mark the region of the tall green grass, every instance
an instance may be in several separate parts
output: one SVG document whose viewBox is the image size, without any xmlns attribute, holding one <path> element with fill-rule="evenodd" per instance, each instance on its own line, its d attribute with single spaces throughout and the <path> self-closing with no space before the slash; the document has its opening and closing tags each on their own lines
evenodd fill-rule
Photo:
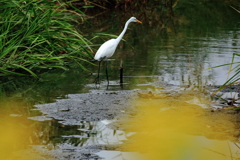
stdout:
<svg viewBox="0 0 240 160">
<path fill-rule="evenodd" d="M 40 73 L 45 69 L 60 68 L 66 70 L 71 63 L 76 62 L 83 70 L 87 70 L 83 63 L 90 63 L 89 60 L 91 57 L 91 49 L 89 46 L 90 42 L 80 34 L 74 26 L 77 22 L 77 19 L 82 18 L 80 14 L 66 9 L 66 4 L 58 1 L 36 0 L 21 0 L 17 1 L 11 0 L 2 0 L 0 3 L 0 76 L 10 75 L 10 74 L 22 76 L 25 75 L 31 75 L 38 78 L 37 72 Z"/>
</svg>

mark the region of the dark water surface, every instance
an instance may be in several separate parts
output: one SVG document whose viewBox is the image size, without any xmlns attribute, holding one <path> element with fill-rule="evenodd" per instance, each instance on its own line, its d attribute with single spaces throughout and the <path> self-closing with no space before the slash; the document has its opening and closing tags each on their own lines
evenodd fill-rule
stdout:
<svg viewBox="0 0 240 160">
<path fill-rule="evenodd" d="M 157 26 L 144 25 L 148 23 L 145 19 L 142 24 L 131 24 L 124 37 L 125 41 L 121 41 L 114 55 L 108 62 L 110 84 L 107 90 L 115 91 L 141 89 L 145 90 L 156 91 L 160 88 L 180 86 L 189 86 L 193 88 L 200 88 L 206 85 L 221 85 L 226 81 L 229 68 L 228 66 L 209 70 L 204 69 L 231 62 L 233 53 L 240 53 L 240 28 L 237 22 L 229 20 L 226 24 L 207 26 L 196 25 L 194 26 L 183 24 L 175 28 L 175 30 L 168 28 L 163 30 Z M 2 122 L 13 124 L 7 125 L 2 125 L 2 130 L 7 130 L 6 133 L 1 133 L 1 137 L 6 137 L 6 139 L 11 139 L 9 146 L 1 150 L 10 155 L 10 150 L 13 151 L 20 149 L 27 149 L 28 144 L 42 147 L 51 151 L 54 147 L 63 148 L 69 145 L 75 152 L 77 147 L 92 145 L 121 144 L 129 135 L 120 130 L 115 130 L 107 128 L 108 121 L 71 121 L 67 123 L 62 119 L 53 119 L 46 116 L 36 109 L 33 105 L 54 102 L 59 99 L 63 99 L 68 98 L 68 94 L 74 94 L 94 92 L 96 91 L 94 80 L 97 73 L 97 66 L 89 66 L 89 70 L 93 71 L 93 75 L 74 69 L 65 72 L 61 71 L 57 72 L 53 71 L 43 75 L 39 82 L 20 80 L 17 82 L 12 79 L 8 82 L 10 86 L 14 86 L 19 89 L 15 92 L 9 93 L 1 102 Z M 108 21 L 103 15 L 103 20 L 108 22 L 105 32 L 118 35 L 121 31 L 125 22 L 129 18 L 119 21 Z M 113 156 L 118 159 L 124 158 L 123 153 L 116 151 L 110 153 L 103 150 L 97 154 L 111 160 Z M 101 69 L 101 82 L 100 87 L 97 91 L 105 91 L 107 87 L 105 73 L 105 69 Z M 123 86 L 119 85 L 119 67 L 122 60 L 124 69 Z M 95 40 L 99 45 L 93 47 L 96 51 L 100 44 L 109 39 L 109 35 Z M 16 128 L 19 129 L 19 134 L 24 136 L 18 136 L 11 134 Z M 60 112 L 68 112 L 70 108 L 63 108 Z M 99 29 L 105 26 L 99 23 L 100 27 L 94 27 Z M 26 140 L 18 140 L 26 136 Z M 71 152 L 71 150 L 64 149 L 65 152 Z M 96 32 L 93 27 L 92 32 Z M 240 60 L 237 56 L 236 61 Z M 7 96 L 14 97 L 9 99 Z M 13 143 L 16 147 L 12 147 Z"/>
<path fill-rule="evenodd" d="M 114 55 L 109 62 L 110 81 L 110 89 L 118 89 L 117 84 L 119 84 L 119 68 L 121 61 L 123 61 L 124 71 L 124 89 L 133 89 L 137 88 L 142 84 L 147 84 L 153 82 L 158 82 L 174 85 L 190 85 L 199 87 L 207 85 L 220 85 L 224 83 L 228 76 L 229 66 L 222 67 L 209 70 L 203 70 L 205 69 L 216 66 L 229 63 L 232 61 L 233 53 L 239 53 L 240 46 L 239 37 L 240 28 L 236 25 L 232 25 L 229 21 L 229 25 L 224 25 L 223 27 L 213 26 L 201 30 L 201 25 L 199 28 L 183 27 L 176 32 L 170 31 L 166 33 L 161 30 L 154 30 L 154 28 L 138 25 L 140 24 L 131 24 L 124 38 L 127 41 L 121 41 Z M 105 74 L 105 70 L 102 70 L 102 80 L 106 80 Z M 239 57 L 235 57 L 236 63 L 239 59 Z M 96 73 L 97 70 L 93 68 L 93 73 Z M 234 74 L 235 73 L 231 73 L 230 76 Z M 104 42 L 103 40 L 98 43 Z"/>
</svg>

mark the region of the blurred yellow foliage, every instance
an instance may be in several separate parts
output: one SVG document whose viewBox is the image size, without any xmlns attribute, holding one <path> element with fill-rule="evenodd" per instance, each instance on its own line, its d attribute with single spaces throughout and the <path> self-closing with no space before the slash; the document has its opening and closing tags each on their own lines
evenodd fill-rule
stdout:
<svg viewBox="0 0 240 160">
<path fill-rule="evenodd" d="M 30 126 L 30 120 L 26 117 L 22 115 L 15 114 L 11 115 L 7 109 L 14 108 L 18 109 L 19 108 L 23 108 L 23 106 L 19 106 L 22 104 L 15 102 L 1 102 L 0 106 L 5 108 L 5 110 L 1 110 L 0 117 L 0 159 L 6 160 L 11 159 L 21 159 L 15 154 L 13 154 L 17 151 L 27 149 L 28 145 L 33 143 L 32 142 L 33 127 Z"/>
<path fill-rule="evenodd" d="M 125 151 L 138 151 L 144 154 L 143 159 L 152 160 L 196 160 L 217 159 L 219 160 L 224 159 L 230 159 L 237 156 L 238 149 L 235 144 L 229 141 L 235 141 L 239 133 L 238 129 L 236 128 L 234 116 L 219 112 L 212 112 L 207 107 L 209 103 L 207 99 L 197 94 L 187 93 L 169 96 L 160 96 L 156 99 L 156 95 L 152 96 L 139 96 L 142 97 L 136 100 L 135 104 L 138 109 L 138 114 L 134 118 L 126 119 L 125 118 L 124 125 L 127 132 L 137 132 L 133 136 L 129 137 L 129 140 L 125 143 L 123 147 Z"/>
</svg>

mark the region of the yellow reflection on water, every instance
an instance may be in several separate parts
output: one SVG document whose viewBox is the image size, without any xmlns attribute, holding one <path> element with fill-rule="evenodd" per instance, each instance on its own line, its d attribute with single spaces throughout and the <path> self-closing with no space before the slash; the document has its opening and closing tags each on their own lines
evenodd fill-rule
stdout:
<svg viewBox="0 0 240 160">
<path fill-rule="evenodd" d="M 127 120 L 125 125 L 128 132 L 137 132 L 136 134 L 130 137 L 129 141 L 124 144 L 123 148 L 127 151 L 139 151 L 145 155 L 142 159 L 153 160 L 198 160 L 215 159 L 222 160 L 240 158 L 238 154 L 240 150 L 235 144 L 229 141 L 235 141 L 239 133 L 238 128 L 237 130 L 235 116 L 219 112 L 211 112 L 210 110 L 201 108 L 209 102 L 197 94 L 186 93 L 181 95 L 169 96 L 157 96 L 153 95 L 149 96 L 143 96 L 136 101 L 135 103 L 139 111 L 136 117 Z"/>
</svg>

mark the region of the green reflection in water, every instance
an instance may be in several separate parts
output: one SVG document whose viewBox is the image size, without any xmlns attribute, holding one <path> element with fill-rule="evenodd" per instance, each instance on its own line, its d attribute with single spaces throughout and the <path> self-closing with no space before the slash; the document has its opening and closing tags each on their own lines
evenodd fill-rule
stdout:
<svg viewBox="0 0 240 160">
<path fill-rule="evenodd" d="M 227 21 L 224 21 L 225 17 L 221 14 L 215 19 L 223 19 L 217 23 L 211 18 L 207 19 L 202 17 L 197 17 L 193 20 L 187 16 L 189 22 L 179 22 L 174 26 L 166 26 L 161 29 L 158 25 L 154 26 L 149 26 L 148 19 L 139 19 L 143 21 L 143 25 L 130 25 L 131 32 L 127 32 L 124 37 L 125 41 L 121 41 L 112 59 L 116 59 L 109 63 L 110 80 L 115 80 L 119 83 L 119 69 L 120 61 L 123 60 L 124 68 L 124 82 L 132 85 L 125 85 L 125 89 L 135 89 L 137 84 L 150 82 L 158 80 L 167 82 L 176 85 L 188 85 L 199 88 L 205 85 L 219 83 L 218 81 L 219 77 L 217 77 L 219 73 L 212 71 L 203 72 L 203 69 L 213 66 L 222 64 L 227 60 L 231 61 L 231 57 L 234 52 L 239 51 L 238 43 L 232 43 L 232 40 L 239 41 L 238 35 L 239 29 L 237 25 L 237 13 L 230 18 L 231 13 L 229 12 Z M 105 23 L 106 19 L 98 17 L 99 20 L 97 24 L 101 31 L 118 35 L 121 31 L 125 19 L 129 18 L 125 15 L 122 19 L 122 15 L 112 14 L 116 19 L 120 19 L 120 22 L 112 21 Z M 104 40 L 95 41 L 100 44 L 107 40 L 106 36 L 103 36 Z M 195 15 L 201 16 L 201 11 L 197 10 L 198 14 L 191 14 L 190 16 Z M 102 70 L 103 75 L 102 76 L 105 80 L 105 71 Z M 115 27 L 117 31 L 109 29 Z M 148 78 L 148 76 L 153 76 L 156 78 Z M 96 72 L 96 67 L 91 70 Z M 226 71 L 221 71 L 221 73 L 226 73 Z M 162 24 L 159 20 L 159 25 L 163 25 Z M 107 28 L 102 29 L 103 25 Z M 222 80 L 224 77 L 220 77 Z"/>
</svg>

